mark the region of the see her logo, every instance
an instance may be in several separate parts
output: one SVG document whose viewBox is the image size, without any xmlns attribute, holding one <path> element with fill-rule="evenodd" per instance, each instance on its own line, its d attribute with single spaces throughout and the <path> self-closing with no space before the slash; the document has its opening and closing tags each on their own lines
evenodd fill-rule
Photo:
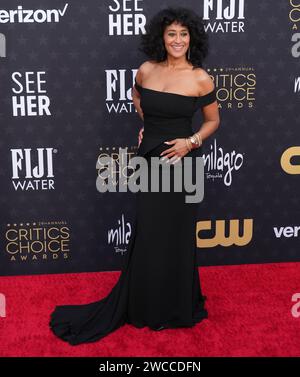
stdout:
<svg viewBox="0 0 300 377">
<path fill-rule="evenodd" d="M 0 294 L 0 317 L 6 317 L 6 304 L 5 295 L 1 293 Z"/>
</svg>

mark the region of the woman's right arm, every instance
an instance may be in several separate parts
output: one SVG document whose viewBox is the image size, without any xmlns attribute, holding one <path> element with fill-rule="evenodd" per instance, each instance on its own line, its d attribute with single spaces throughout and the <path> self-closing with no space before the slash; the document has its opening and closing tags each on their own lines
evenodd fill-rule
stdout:
<svg viewBox="0 0 300 377">
<path fill-rule="evenodd" d="M 140 104 L 140 94 L 135 86 L 135 84 L 132 88 L 132 97 L 134 105 L 141 119 L 144 120 L 143 112 L 141 107 Z M 140 67 L 136 75 L 136 80 L 139 84 L 140 83 L 142 82 L 141 77 L 142 75 Z"/>
<path fill-rule="evenodd" d="M 135 84 L 132 88 L 132 97 L 134 105 L 141 119 L 144 121 L 144 117 L 142 109 L 140 105 L 140 99 L 141 97 L 139 92 L 135 86 Z M 136 79 L 137 83 L 141 85 L 142 81 L 141 76 L 142 76 L 141 67 L 137 70 Z M 143 136 L 144 127 L 142 127 L 139 132 L 138 137 L 138 148 L 142 142 Z"/>
</svg>

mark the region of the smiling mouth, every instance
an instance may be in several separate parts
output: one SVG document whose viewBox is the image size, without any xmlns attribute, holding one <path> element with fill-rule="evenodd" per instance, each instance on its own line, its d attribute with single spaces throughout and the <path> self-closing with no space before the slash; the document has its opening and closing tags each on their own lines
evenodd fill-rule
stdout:
<svg viewBox="0 0 300 377">
<path fill-rule="evenodd" d="M 172 46 L 172 48 L 176 50 L 180 50 L 183 49 L 183 46 Z"/>
</svg>

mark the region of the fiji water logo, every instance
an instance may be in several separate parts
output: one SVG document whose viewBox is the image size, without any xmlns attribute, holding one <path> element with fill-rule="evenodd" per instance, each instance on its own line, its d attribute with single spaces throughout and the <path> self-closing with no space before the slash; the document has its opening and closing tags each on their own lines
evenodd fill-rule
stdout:
<svg viewBox="0 0 300 377">
<path fill-rule="evenodd" d="M 38 190 L 54 190 L 54 180 L 53 161 L 53 157 L 57 150 L 53 148 L 37 148 L 33 150 L 30 148 L 16 148 L 14 149 L 10 149 L 11 153 L 12 171 L 12 183 L 15 190 L 23 191 Z"/>
<path fill-rule="evenodd" d="M 207 21 L 206 30 L 215 33 L 245 33 L 245 0 L 204 0 L 203 5 L 203 20 Z"/>
<path fill-rule="evenodd" d="M 134 84 L 134 79 L 137 69 L 128 70 L 124 69 L 105 69 L 106 83 L 106 98 L 105 98 L 107 110 L 109 114 L 113 114 L 130 113 L 136 112 L 132 97 L 132 88 Z"/>
</svg>

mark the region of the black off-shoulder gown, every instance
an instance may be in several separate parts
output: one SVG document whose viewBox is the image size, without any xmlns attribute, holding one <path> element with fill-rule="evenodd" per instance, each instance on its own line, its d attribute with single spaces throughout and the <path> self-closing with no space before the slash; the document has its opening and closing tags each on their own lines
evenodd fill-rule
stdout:
<svg viewBox="0 0 300 377">
<path fill-rule="evenodd" d="M 160 330 L 168 328 L 191 327 L 209 316 L 204 305 L 206 297 L 202 295 L 196 259 L 196 233 L 197 203 L 185 203 L 186 192 L 162 192 L 161 187 L 159 192 L 136 192 L 136 215 L 131 236 L 124 259 L 119 279 L 107 296 L 98 301 L 82 305 L 66 305 L 56 306 L 50 317 L 50 328 L 56 336 L 72 345 L 96 341 L 127 323 L 139 328 L 146 326 L 154 330 Z M 142 156 L 150 162 L 151 157 L 157 157 L 165 149 L 171 148 L 164 141 L 191 136 L 193 132 L 191 124 L 193 115 L 197 109 L 216 101 L 216 89 L 203 96 L 195 97 L 153 90 L 140 86 L 135 79 L 135 86 L 141 96 L 141 105 L 144 115 L 144 130 L 143 139 L 138 149 L 137 155 Z M 193 169 L 195 169 L 195 158 L 202 155 L 202 147 L 190 151 L 186 156 L 192 157 Z"/>
</svg>

